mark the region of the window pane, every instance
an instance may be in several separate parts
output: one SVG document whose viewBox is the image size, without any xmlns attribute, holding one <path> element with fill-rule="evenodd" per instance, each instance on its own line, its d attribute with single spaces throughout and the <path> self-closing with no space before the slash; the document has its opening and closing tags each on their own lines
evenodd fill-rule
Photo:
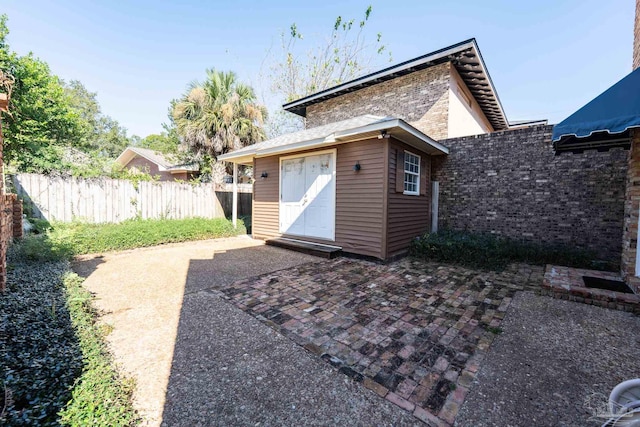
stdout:
<svg viewBox="0 0 640 427">
<path fill-rule="evenodd" d="M 418 193 L 419 187 L 420 159 L 418 156 L 411 153 L 405 152 L 404 157 L 404 191 L 410 193 Z"/>
<path fill-rule="evenodd" d="M 405 173 L 404 186 L 404 191 L 409 192 L 417 192 L 418 188 L 417 186 L 418 184 L 418 175 L 408 174 L 410 173 Z"/>
</svg>

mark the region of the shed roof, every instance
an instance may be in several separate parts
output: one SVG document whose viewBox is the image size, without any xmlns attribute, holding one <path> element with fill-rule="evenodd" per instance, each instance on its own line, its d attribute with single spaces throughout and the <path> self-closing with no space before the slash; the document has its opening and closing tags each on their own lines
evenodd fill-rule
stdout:
<svg viewBox="0 0 640 427">
<path fill-rule="evenodd" d="M 338 143 L 364 139 L 381 137 L 383 132 L 400 140 L 424 152 L 435 155 L 448 154 L 448 149 L 401 119 L 390 117 L 383 117 L 372 115 L 365 115 L 287 134 L 218 156 L 218 160 L 231 161 L 238 163 L 251 163 L 254 157 L 261 157 L 298 151 L 332 145 Z"/>
<path fill-rule="evenodd" d="M 341 84 L 283 105 L 284 110 L 306 117 L 306 110 L 308 106 L 407 74 L 443 63 L 452 62 L 456 69 L 496 131 L 507 129 L 509 125 L 507 118 L 476 42 L 475 37 L 427 54 Z"/>
</svg>

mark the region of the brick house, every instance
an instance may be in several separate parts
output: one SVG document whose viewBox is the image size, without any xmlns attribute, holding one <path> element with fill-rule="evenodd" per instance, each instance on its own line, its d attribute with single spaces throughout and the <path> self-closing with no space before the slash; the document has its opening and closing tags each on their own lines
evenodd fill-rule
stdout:
<svg viewBox="0 0 640 427">
<path fill-rule="evenodd" d="M 219 157 L 220 160 L 253 166 L 255 173 L 252 225 L 253 237 L 265 239 L 283 238 L 293 242 L 305 242 L 335 250 L 384 259 L 404 253 L 414 237 L 430 230 L 433 201 L 431 171 L 433 158 L 448 155 L 448 149 L 436 140 L 491 132 L 508 129 L 508 122 L 475 40 L 471 39 L 362 77 L 284 105 L 285 110 L 307 118 L 305 130 L 243 148 Z"/>
<path fill-rule="evenodd" d="M 620 239 L 624 221 L 628 145 L 621 144 L 604 150 L 573 150 L 559 156 L 552 141 L 553 128 L 544 121 L 512 123 L 508 121 L 475 40 L 468 40 L 283 105 L 284 109 L 306 118 L 306 129 L 225 154 L 220 160 L 253 166 L 256 178 L 253 199 L 253 236 L 267 241 L 319 247 L 384 259 L 405 253 L 413 237 L 440 227 L 489 233 L 541 243 L 571 245 L 592 250 L 606 263 L 619 263 L 621 255 Z"/>
<path fill-rule="evenodd" d="M 127 147 L 115 161 L 121 166 L 133 172 L 143 173 L 147 173 L 161 181 L 174 181 L 178 180 L 187 181 L 198 176 L 199 172 L 199 168 L 197 164 L 185 164 L 171 158 L 171 156 L 154 150 L 137 147 Z"/>
</svg>

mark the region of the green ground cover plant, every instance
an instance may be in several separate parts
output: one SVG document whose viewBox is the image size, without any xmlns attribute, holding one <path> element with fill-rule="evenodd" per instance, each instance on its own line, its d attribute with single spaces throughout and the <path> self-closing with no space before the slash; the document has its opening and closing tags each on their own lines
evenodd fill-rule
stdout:
<svg viewBox="0 0 640 427">
<path fill-rule="evenodd" d="M 104 341 L 106 330 L 97 321 L 97 314 L 92 304 L 92 295 L 81 286 L 83 279 L 69 271 L 69 264 L 59 253 L 43 254 L 36 260 L 23 257 L 24 249 L 44 251 L 52 247 L 39 237 L 30 237 L 11 248 L 8 259 L 8 287 L 0 300 L 0 368 L 2 375 L 2 389 L 0 395 L 0 425 L 26 426 L 39 425 L 50 426 L 57 425 L 128 426 L 137 424 L 138 417 L 131 403 L 132 382 L 119 376 Z"/>
<path fill-rule="evenodd" d="M 429 233 L 415 239 L 411 244 L 410 253 L 416 257 L 448 263 L 458 264 L 476 268 L 492 270 L 503 270 L 509 263 L 519 262 L 537 265 L 553 264 L 579 268 L 583 268 L 603 270 L 615 268 L 606 262 L 599 261 L 593 252 L 575 247 L 546 245 L 526 241 L 516 240 L 489 234 L 470 233 L 465 231 L 442 230 L 437 233 Z"/>
<path fill-rule="evenodd" d="M 172 219 L 144 220 L 136 219 L 119 223 L 93 224 L 77 222 L 67 224 L 59 223 L 53 224 L 52 229 L 45 235 L 58 252 L 70 252 L 74 255 L 122 250 L 172 243 L 234 236 L 247 232 L 241 220 L 238 221 L 238 229 L 234 228 L 231 222 L 223 218 L 214 219 L 196 218 L 176 220 Z"/>
<path fill-rule="evenodd" d="M 119 376 L 105 342 L 106 326 L 97 322 L 98 315 L 92 303 L 92 296 L 82 285 L 83 279 L 70 271 L 69 260 L 75 255 L 136 248 L 174 242 L 233 236 L 246 231 L 241 220 L 236 230 L 228 220 L 195 218 L 180 220 L 132 220 L 117 224 L 58 223 L 50 224 L 40 219 L 31 235 L 12 244 L 8 257 L 8 283 L 6 292 L 0 297 L 0 371 L 2 375 L 2 388 L 0 392 L 0 425 L 132 426 L 139 422 L 131 401 L 134 383 Z"/>
</svg>

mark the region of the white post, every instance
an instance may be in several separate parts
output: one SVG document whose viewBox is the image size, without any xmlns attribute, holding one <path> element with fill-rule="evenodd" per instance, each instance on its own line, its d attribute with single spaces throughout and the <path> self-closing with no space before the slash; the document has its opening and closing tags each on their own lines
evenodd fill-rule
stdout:
<svg viewBox="0 0 640 427">
<path fill-rule="evenodd" d="M 233 165 L 233 182 L 232 211 L 232 221 L 234 228 L 237 227 L 238 200 L 238 164 L 234 162 Z"/>
<path fill-rule="evenodd" d="M 431 203 L 432 201 L 431 210 L 431 232 L 436 234 L 438 230 L 438 226 L 439 192 L 439 181 L 432 181 L 432 198 Z"/>
</svg>

